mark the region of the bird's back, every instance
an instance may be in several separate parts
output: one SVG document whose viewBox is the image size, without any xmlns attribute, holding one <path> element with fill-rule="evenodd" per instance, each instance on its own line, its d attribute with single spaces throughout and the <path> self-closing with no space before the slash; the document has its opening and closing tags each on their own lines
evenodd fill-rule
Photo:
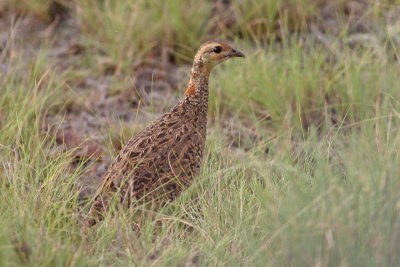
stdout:
<svg viewBox="0 0 400 267">
<path fill-rule="evenodd" d="M 107 171 L 102 184 L 97 191 L 95 200 L 88 215 L 89 224 L 95 224 L 96 220 L 102 218 L 104 212 L 108 207 L 114 193 L 119 191 L 120 201 L 124 204 L 129 205 L 136 200 L 163 202 L 174 199 L 181 191 L 192 183 L 194 176 L 199 168 L 204 148 L 206 135 L 206 113 L 207 107 L 200 108 L 186 103 L 191 100 L 186 98 L 129 141 L 121 150 L 114 162 Z"/>
</svg>

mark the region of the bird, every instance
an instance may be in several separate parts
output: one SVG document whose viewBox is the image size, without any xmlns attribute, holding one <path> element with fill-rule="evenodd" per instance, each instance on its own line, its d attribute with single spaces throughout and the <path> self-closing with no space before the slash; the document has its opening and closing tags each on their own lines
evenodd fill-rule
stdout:
<svg viewBox="0 0 400 267">
<path fill-rule="evenodd" d="M 228 44 L 215 41 L 209 41 L 202 44 L 195 55 L 184 97 L 180 102 L 127 142 L 106 172 L 103 180 L 96 192 L 92 203 L 85 220 L 87 226 L 93 226 L 103 219 L 109 208 L 111 201 L 115 196 L 124 205 L 130 206 L 141 201 L 158 203 L 162 205 L 173 200 L 180 195 L 182 191 L 191 185 L 200 168 L 206 141 L 206 135 L 209 89 L 209 78 L 211 70 L 218 64 L 228 59 L 236 57 L 244 57 L 243 53 L 233 48 Z"/>
</svg>

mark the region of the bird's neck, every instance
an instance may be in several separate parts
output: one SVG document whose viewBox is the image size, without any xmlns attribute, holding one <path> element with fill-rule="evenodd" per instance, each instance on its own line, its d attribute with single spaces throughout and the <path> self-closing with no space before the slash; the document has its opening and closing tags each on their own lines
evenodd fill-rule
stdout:
<svg viewBox="0 0 400 267">
<path fill-rule="evenodd" d="M 196 58 L 193 64 L 193 66 L 191 70 L 191 76 L 187 86 L 187 89 L 185 93 L 186 97 L 190 97 L 192 99 L 196 99 L 200 100 L 200 99 L 208 101 L 208 84 L 210 72 L 210 67 L 203 63 L 203 62 L 200 58 Z"/>
<path fill-rule="evenodd" d="M 184 110 L 190 111 L 194 113 L 198 121 L 195 126 L 205 135 L 207 120 L 209 88 L 208 85 L 210 71 L 208 67 L 203 65 L 201 61 L 195 61 L 191 71 L 191 77 L 188 83 L 187 89 L 185 93 L 185 98 L 183 101 Z"/>
</svg>

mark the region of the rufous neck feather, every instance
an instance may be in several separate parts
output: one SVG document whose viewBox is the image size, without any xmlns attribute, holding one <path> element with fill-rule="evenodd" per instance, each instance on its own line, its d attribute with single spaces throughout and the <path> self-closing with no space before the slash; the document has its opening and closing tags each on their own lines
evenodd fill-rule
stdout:
<svg viewBox="0 0 400 267">
<path fill-rule="evenodd" d="M 204 90 L 208 90 L 208 80 L 210 73 L 210 67 L 203 63 L 201 57 L 196 56 L 191 71 L 191 76 L 187 86 L 187 90 L 185 91 L 185 95 L 194 95 L 197 91 Z"/>
</svg>

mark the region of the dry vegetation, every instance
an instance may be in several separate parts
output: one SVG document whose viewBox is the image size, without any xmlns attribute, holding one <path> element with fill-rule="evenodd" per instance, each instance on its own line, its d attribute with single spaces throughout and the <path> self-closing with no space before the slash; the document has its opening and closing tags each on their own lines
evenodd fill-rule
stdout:
<svg viewBox="0 0 400 267">
<path fill-rule="evenodd" d="M 400 182 L 399 178 L 400 106 L 400 2 L 396 0 L 310 0 L 193 1 L 189 0 L 152 1 L 138 0 L 121 1 L 105 0 L 2 0 L 0 7 L 0 265 L 67 266 L 117 265 L 162 266 L 274 266 L 278 265 L 357 266 L 398 266 L 400 262 Z M 244 61 L 226 62 L 212 73 L 207 151 L 202 170 L 195 184 L 178 199 L 158 212 L 140 207 L 133 211 L 119 210 L 110 214 L 105 221 L 87 232 L 80 231 L 80 221 L 105 170 L 123 143 L 182 98 L 193 55 L 200 43 L 212 39 L 229 41 L 248 55 Z"/>
</svg>

